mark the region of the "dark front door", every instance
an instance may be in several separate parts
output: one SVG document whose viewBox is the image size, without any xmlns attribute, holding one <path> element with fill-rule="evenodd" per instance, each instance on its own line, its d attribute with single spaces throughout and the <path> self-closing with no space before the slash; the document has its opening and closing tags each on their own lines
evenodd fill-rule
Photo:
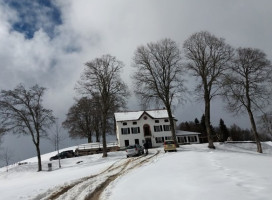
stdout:
<svg viewBox="0 0 272 200">
<path fill-rule="evenodd" d="M 152 143 L 151 138 L 146 138 L 145 140 L 147 143 L 148 144 L 148 148 L 152 148 Z"/>
<path fill-rule="evenodd" d="M 135 144 L 138 144 L 139 146 L 139 139 L 135 139 Z"/>
<path fill-rule="evenodd" d="M 146 124 L 143 126 L 144 132 L 144 136 L 151 136 L 150 127 L 148 124 Z"/>
</svg>

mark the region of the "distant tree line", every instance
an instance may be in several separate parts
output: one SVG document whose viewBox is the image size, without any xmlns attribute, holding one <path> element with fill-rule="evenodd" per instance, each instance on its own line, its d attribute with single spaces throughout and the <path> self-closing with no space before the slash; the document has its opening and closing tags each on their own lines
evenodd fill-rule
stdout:
<svg viewBox="0 0 272 200">
<path fill-rule="evenodd" d="M 254 137 L 253 133 L 249 129 L 245 129 L 241 128 L 236 124 L 234 124 L 229 127 L 226 126 L 224 120 L 220 118 L 218 126 L 216 126 L 210 125 L 212 130 L 212 136 L 214 141 L 217 142 L 224 142 L 229 140 L 232 141 L 254 141 Z M 178 129 L 184 131 L 201 133 L 199 136 L 201 144 L 202 143 L 207 143 L 208 141 L 205 124 L 205 115 L 202 115 L 200 123 L 196 117 L 194 121 L 188 121 L 182 122 L 178 125 Z M 272 134 L 271 134 L 264 130 L 265 131 L 260 131 L 260 140 L 263 141 L 270 141 L 272 138 Z M 267 126 L 263 126 L 263 128 L 259 128 L 262 130 L 264 127 L 268 127 Z"/>
</svg>

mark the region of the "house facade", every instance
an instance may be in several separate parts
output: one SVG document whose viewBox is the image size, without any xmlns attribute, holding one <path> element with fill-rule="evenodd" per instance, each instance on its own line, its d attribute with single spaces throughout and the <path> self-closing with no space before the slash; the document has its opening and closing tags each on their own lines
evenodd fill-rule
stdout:
<svg viewBox="0 0 272 200">
<path fill-rule="evenodd" d="M 127 146 L 136 144 L 143 145 L 146 141 L 149 145 L 149 147 L 159 147 L 163 145 L 164 141 L 172 139 L 172 136 L 170 127 L 170 123 L 168 115 L 167 110 L 163 109 L 164 110 L 149 110 L 145 111 L 125 112 L 121 112 L 115 113 L 116 133 L 118 142 L 118 146 L 122 148 Z M 188 138 L 180 133 L 179 137 L 177 137 L 179 143 L 183 144 L 193 140 Z M 198 134 L 196 134 L 197 139 L 194 143 L 199 143 Z"/>
</svg>

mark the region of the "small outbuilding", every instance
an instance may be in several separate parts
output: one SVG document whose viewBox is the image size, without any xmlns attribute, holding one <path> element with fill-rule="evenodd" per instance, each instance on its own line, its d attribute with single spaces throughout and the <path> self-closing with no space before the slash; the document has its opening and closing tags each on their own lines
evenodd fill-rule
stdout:
<svg viewBox="0 0 272 200">
<path fill-rule="evenodd" d="M 192 132 L 186 131 L 176 130 L 176 134 L 177 140 L 179 144 L 193 144 L 200 143 L 199 136 L 201 133 L 196 132 Z"/>
</svg>

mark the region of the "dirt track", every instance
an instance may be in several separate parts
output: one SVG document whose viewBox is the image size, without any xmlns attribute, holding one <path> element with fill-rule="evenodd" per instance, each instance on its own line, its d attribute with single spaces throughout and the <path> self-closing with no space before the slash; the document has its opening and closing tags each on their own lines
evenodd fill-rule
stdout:
<svg viewBox="0 0 272 200">
<path fill-rule="evenodd" d="M 34 200 L 42 199 L 43 200 L 62 200 L 60 199 L 71 200 L 73 199 L 78 200 L 99 200 L 100 196 L 107 186 L 111 183 L 117 178 L 140 166 L 153 160 L 160 152 L 158 150 L 155 154 L 151 154 L 147 156 L 135 157 L 124 160 L 121 160 L 114 163 L 109 167 L 103 171 L 98 174 L 82 178 L 76 181 L 71 184 L 57 188 L 53 191 L 49 191 L 43 194 L 38 195 Z"/>
</svg>

